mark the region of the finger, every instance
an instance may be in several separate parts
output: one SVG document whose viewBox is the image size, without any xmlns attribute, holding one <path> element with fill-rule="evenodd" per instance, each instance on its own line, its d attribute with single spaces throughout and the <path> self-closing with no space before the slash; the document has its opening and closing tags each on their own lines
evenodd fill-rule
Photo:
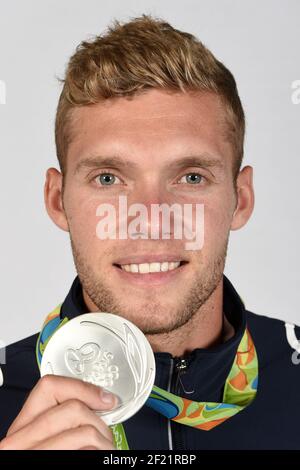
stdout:
<svg viewBox="0 0 300 470">
<path fill-rule="evenodd" d="M 22 428 L 6 437 L 4 444 L 6 449 L 12 449 L 14 450 L 31 448 L 41 442 L 65 431 L 76 428 L 89 425 L 92 426 L 108 440 L 113 443 L 113 435 L 111 429 L 92 411 L 82 402 L 78 400 L 70 400 L 51 408 L 37 417 Z"/>
<path fill-rule="evenodd" d="M 87 446 L 85 447 L 78 449 L 80 450 L 99 450 L 94 446 Z"/>
<path fill-rule="evenodd" d="M 99 433 L 97 429 L 92 426 L 83 426 L 78 428 L 66 431 L 58 435 L 52 437 L 29 449 L 32 450 L 78 450 L 83 448 L 90 447 L 90 446 L 99 450 L 116 450 L 112 443 Z"/>
<path fill-rule="evenodd" d="M 106 411 L 115 407 L 118 401 L 115 395 L 107 395 L 104 390 L 100 387 L 77 379 L 51 375 L 44 375 L 38 382 L 31 392 L 24 405 L 21 411 L 9 429 L 7 435 L 15 432 L 25 426 L 42 413 L 55 406 L 68 400 L 75 399 L 82 401 L 92 410 L 102 410 Z"/>
</svg>

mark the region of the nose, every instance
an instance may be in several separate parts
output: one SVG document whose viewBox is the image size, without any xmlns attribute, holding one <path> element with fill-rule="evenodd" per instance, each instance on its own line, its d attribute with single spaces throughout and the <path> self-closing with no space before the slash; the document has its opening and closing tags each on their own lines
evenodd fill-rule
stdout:
<svg viewBox="0 0 300 470">
<path fill-rule="evenodd" d="M 132 238 L 136 238 L 169 239 L 173 236 L 174 215 L 170 209 L 172 202 L 170 196 L 166 190 L 153 185 L 144 185 L 141 191 L 133 196 L 128 197 L 128 230 Z"/>
</svg>

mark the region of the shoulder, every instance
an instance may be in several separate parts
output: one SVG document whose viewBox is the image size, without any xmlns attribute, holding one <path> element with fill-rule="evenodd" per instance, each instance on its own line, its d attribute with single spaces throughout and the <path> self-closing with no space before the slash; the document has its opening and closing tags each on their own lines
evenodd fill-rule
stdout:
<svg viewBox="0 0 300 470">
<path fill-rule="evenodd" d="M 1 376 L 1 386 L 12 386 L 20 388 L 31 389 L 33 384 L 35 383 L 35 379 L 39 376 L 39 371 L 36 359 L 35 349 L 38 336 L 38 333 L 11 344 L 0 350 Z"/>
<path fill-rule="evenodd" d="M 300 381 L 300 326 L 284 320 L 268 316 L 247 311 L 247 324 L 254 341 L 255 346 L 260 357 L 261 368 L 275 363 L 279 366 L 281 364 L 296 370 L 293 366 L 298 365 L 297 372 Z M 299 355 L 299 362 L 296 361 Z"/>
<path fill-rule="evenodd" d="M 30 336 L 1 349 L 0 352 L 0 439 L 4 437 L 10 425 L 17 415 L 22 407 L 29 393 L 39 379 L 40 375 L 36 359 L 35 349 L 38 333 Z"/>
</svg>

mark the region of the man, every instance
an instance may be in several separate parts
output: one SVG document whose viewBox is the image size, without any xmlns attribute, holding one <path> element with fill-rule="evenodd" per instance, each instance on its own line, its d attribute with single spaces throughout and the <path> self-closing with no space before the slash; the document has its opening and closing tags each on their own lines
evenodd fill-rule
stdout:
<svg viewBox="0 0 300 470">
<path fill-rule="evenodd" d="M 127 318 L 144 332 L 154 352 L 156 364 L 155 385 L 168 392 L 169 407 L 180 401 L 184 407 L 173 415 L 154 406 L 144 406 L 122 426 L 130 449 L 275 449 L 300 448 L 297 426 L 300 417 L 299 396 L 300 374 L 293 348 L 298 345 L 299 327 L 247 311 L 243 301 L 223 273 L 230 230 L 242 228 L 251 216 L 254 204 L 252 166 L 241 168 L 245 125 L 243 110 L 232 74 L 193 36 L 175 29 L 169 24 L 148 14 L 122 24 L 116 21 L 105 34 L 79 46 L 69 62 L 57 110 L 55 134 L 60 171 L 52 167 L 47 171 L 44 194 L 47 212 L 56 225 L 69 233 L 77 275 L 55 318 L 62 322 L 88 312 L 111 312 Z M 93 411 L 113 409 L 117 399 L 94 385 L 65 377 L 45 376 L 41 380 L 35 350 L 40 351 L 41 333 L 7 347 L 6 362 L 2 367 L 3 384 L 0 390 L 1 449 L 116 449 L 115 435 Z M 97 235 L 97 207 L 109 203 L 118 211 L 119 196 L 126 197 L 128 205 L 138 203 L 150 211 L 152 204 L 198 204 L 204 206 L 204 242 L 201 249 L 187 250 L 183 239 L 146 237 L 153 229 L 151 220 L 134 237 L 123 239 L 116 237 L 101 239 Z"/>
</svg>

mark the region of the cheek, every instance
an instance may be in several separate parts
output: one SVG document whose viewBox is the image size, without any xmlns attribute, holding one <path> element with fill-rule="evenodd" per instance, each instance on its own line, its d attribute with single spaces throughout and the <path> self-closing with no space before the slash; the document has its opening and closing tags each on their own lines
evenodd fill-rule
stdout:
<svg viewBox="0 0 300 470">
<path fill-rule="evenodd" d="M 81 247 L 86 252 L 93 248 L 99 240 L 96 233 L 96 229 L 99 218 L 96 214 L 97 212 L 97 208 L 100 203 L 99 198 L 92 197 L 83 193 L 79 196 L 79 192 L 74 192 L 69 193 L 65 201 L 65 208 L 71 235 L 76 245 Z"/>
<path fill-rule="evenodd" d="M 65 200 L 65 207 L 71 236 L 77 251 L 89 266 L 94 266 L 94 268 L 103 271 L 106 269 L 107 263 L 110 265 L 111 254 L 119 244 L 118 240 L 104 239 L 100 239 L 97 234 L 97 227 L 102 216 L 97 215 L 97 210 L 101 204 L 110 204 L 110 206 L 117 207 L 115 198 L 101 197 L 97 194 L 92 194 L 77 187 L 77 190 L 69 191 Z"/>
<path fill-rule="evenodd" d="M 224 201 L 219 201 L 219 204 L 214 205 L 206 204 L 204 211 L 204 246 L 208 247 L 208 249 L 214 249 L 218 246 L 222 245 L 227 240 L 230 229 L 231 220 L 232 220 L 231 206 Z"/>
</svg>

